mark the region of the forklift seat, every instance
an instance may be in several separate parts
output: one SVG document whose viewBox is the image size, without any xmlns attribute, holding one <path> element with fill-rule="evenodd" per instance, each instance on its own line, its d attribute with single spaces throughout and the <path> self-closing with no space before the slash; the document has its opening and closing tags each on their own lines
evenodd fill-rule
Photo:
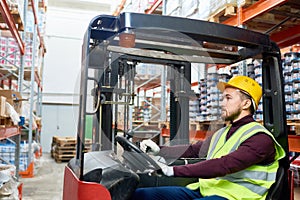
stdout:
<svg viewBox="0 0 300 200">
<path fill-rule="evenodd" d="M 285 175 L 284 177 L 285 171 L 283 166 L 279 166 L 278 170 L 276 174 L 276 181 L 271 187 L 266 198 L 266 200 L 278 200 L 282 199 L 283 188 L 284 181 Z"/>
</svg>

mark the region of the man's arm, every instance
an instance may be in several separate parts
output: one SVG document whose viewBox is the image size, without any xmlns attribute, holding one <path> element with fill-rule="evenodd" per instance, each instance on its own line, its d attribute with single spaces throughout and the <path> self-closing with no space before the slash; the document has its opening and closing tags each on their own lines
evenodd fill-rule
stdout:
<svg viewBox="0 0 300 200">
<path fill-rule="evenodd" d="M 180 166 L 174 166 L 174 176 L 191 177 L 207 178 L 211 178 L 218 177 L 237 172 L 247 168 L 255 164 L 266 164 L 270 163 L 274 160 L 275 154 L 275 150 L 274 143 L 271 137 L 263 133 L 259 133 L 249 138 L 243 142 L 237 150 L 227 155 L 217 159 L 213 159 L 200 162 L 195 164 L 191 164 Z"/>
<path fill-rule="evenodd" d="M 191 145 L 184 145 L 166 146 L 162 146 L 158 155 L 159 155 L 165 158 L 198 158 L 199 151 L 201 147 L 203 142 L 201 141 Z"/>
</svg>

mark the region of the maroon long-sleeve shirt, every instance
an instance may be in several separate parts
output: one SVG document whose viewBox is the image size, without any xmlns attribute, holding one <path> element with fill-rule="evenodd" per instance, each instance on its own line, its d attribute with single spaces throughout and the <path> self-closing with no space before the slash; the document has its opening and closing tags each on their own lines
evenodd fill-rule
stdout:
<svg viewBox="0 0 300 200">
<path fill-rule="evenodd" d="M 193 164 L 184 165 L 178 166 L 174 166 L 174 176 L 188 177 L 211 178 L 223 176 L 227 174 L 233 173 L 244 169 L 255 164 L 260 164 L 262 165 L 270 163 L 274 161 L 275 153 L 275 148 L 274 143 L 271 137 L 264 133 L 257 133 L 243 142 L 238 148 L 237 150 L 227 155 L 217 159 L 206 160 Z M 163 156 L 170 155 L 170 153 L 174 157 L 180 153 L 181 153 L 181 157 L 190 158 L 195 158 L 204 156 L 207 152 L 207 148 L 206 148 L 209 144 L 209 140 L 206 139 L 204 142 L 200 141 L 195 144 L 187 146 L 177 146 L 165 147 L 161 148 L 160 155 Z M 243 125 L 254 121 L 251 115 L 249 115 L 233 123 L 228 133 L 226 139 L 230 138 L 237 129 Z"/>
</svg>

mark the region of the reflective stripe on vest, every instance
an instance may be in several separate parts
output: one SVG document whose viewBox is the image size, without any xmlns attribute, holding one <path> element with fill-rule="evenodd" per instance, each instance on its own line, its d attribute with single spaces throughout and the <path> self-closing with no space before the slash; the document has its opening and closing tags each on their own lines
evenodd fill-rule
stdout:
<svg viewBox="0 0 300 200">
<path fill-rule="evenodd" d="M 210 149 L 215 149 L 220 138 L 226 131 L 226 134 L 229 130 L 231 126 L 230 124 L 229 126 L 221 128 L 219 131 L 217 131 L 211 140 L 211 144 L 210 144 L 208 152 L 207 159 L 211 158 L 212 156 L 213 151 L 210 151 Z M 214 139 L 215 138 L 217 139 Z"/>
<path fill-rule="evenodd" d="M 246 181 L 241 180 L 237 180 L 241 177 L 243 177 L 243 179 L 248 179 L 266 181 L 271 182 L 275 180 L 276 178 L 276 172 L 269 173 L 261 172 L 263 171 L 258 171 L 242 170 L 244 171 L 237 172 L 233 174 L 228 175 L 224 177 L 220 177 L 216 178 L 217 180 L 221 179 L 230 181 L 231 182 L 236 183 L 245 187 L 254 193 L 256 193 L 262 196 L 268 191 L 268 188 L 261 186 L 252 184 Z"/>
<path fill-rule="evenodd" d="M 261 186 L 255 185 L 246 181 L 243 181 L 235 182 L 234 179 L 227 178 L 223 178 L 223 180 L 227 180 L 231 182 L 233 182 L 246 188 L 254 193 L 259 194 L 257 195 L 263 196 L 268 190 L 268 188 Z"/>
</svg>

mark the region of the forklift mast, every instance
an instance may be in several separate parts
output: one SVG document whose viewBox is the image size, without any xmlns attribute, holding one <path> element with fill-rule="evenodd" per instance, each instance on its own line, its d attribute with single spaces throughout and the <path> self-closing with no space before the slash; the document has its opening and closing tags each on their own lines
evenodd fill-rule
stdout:
<svg viewBox="0 0 300 200">
<path fill-rule="evenodd" d="M 270 40 L 268 35 L 240 28 L 205 21 L 176 17 L 131 13 L 122 13 L 118 16 L 101 15 L 92 19 L 85 34 L 82 47 L 82 58 L 79 114 L 77 138 L 77 147 L 76 162 L 80 170 L 76 174 L 81 180 L 83 173 L 85 146 L 84 142 L 86 126 L 86 119 L 89 114 L 93 117 L 93 127 L 92 138 L 93 142 L 92 151 L 114 150 L 115 146 L 115 137 L 118 131 L 118 125 L 119 121 L 117 115 L 118 106 L 124 106 L 124 119 L 129 120 L 128 107 L 133 104 L 135 96 L 134 84 L 135 84 L 136 67 L 137 63 L 151 63 L 165 65 L 172 69 L 168 76 L 171 88 L 170 101 L 170 139 L 188 142 L 189 124 L 189 98 L 192 93 L 191 86 L 191 63 L 200 63 L 216 65 L 230 65 L 249 58 L 262 60 L 263 115 L 264 126 L 270 131 L 286 151 L 286 158 L 281 162 L 287 174 L 289 168 L 285 100 L 284 96 L 282 67 L 280 50 L 276 44 Z M 288 181 L 286 177 L 283 194 L 289 195 Z M 125 123 L 123 133 L 130 133 L 129 127 Z M 89 96 L 94 100 L 91 107 L 89 103 Z"/>
</svg>

